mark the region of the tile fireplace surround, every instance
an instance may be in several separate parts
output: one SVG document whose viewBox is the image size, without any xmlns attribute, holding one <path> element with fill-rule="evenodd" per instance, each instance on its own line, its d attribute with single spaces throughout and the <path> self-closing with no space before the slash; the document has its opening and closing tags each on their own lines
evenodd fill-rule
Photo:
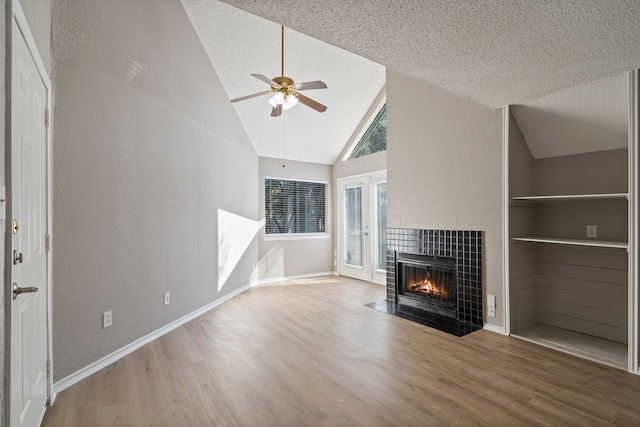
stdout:
<svg viewBox="0 0 640 427">
<path fill-rule="evenodd" d="M 482 255 L 482 231 L 476 231 L 401 229 L 397 228 L 387 228 L 387 235 L 386 279 L 387 287 L 387 302 L 396 304 L 397 300 L 396 279 L 396 253 L 405 253 L 450 258 L 455 260 L 457 272 L 457 323 L 471 326 L 471 330 L 482 328 L 483 324 Z"/>
</svg>

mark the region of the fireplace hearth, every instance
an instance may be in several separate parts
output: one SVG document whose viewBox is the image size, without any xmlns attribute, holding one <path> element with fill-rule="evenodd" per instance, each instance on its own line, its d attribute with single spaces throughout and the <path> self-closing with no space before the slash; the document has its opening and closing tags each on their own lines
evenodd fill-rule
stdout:
<svg viewBox="0 0 640 427">
<path fill-rule="evenodd" d="M 387 228 L 387 301 L 371 304 L 371 307 L 459 336 L 465 335 L 483 327 L 482 268 L 482 232 L 478 231 L 400 229 Z"/>
</svg>

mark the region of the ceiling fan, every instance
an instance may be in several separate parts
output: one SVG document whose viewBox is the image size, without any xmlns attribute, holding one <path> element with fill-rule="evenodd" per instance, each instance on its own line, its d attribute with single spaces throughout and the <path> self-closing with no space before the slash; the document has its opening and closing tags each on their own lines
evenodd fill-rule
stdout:
<svg viewBox="0 0 640 427">
<path fill-rule="evenodd" d="M 277 117 L 281 115 L 283 110 L 289 110 L 299 102 L 321 113 L 326 111 L 327 107 L 322 104 L 299 93 L 300 90 L 323 89 L 328 87 L 323 81 L 314 81 L 299 83 L 295 83 L 294 80 L 284 75 L 284 26 L 281 27 L 282 39 L 282 76 L 271 79 L 263 75 L 257 74 L 250 74 L 254 77 L 270 85 L 270 90 L 237 98 L 231 100 L 233 103 L 269 94 L 275 94 L 269 99 L 269 103 L 272 107 L 271 117 Z"/>
</svg>

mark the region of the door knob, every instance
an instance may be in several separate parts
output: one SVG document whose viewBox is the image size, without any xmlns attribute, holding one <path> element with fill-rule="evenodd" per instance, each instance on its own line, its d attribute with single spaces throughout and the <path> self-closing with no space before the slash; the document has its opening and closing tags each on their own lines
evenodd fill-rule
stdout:
<svg viewBox="0 0 640 427">
<path fill-rule="evenodd" d="M 19 294 L 37 292 L 40 290 L 38 288 L 34 287 L 26 287 L 22 288 L 17 285 L 17 283 L 13 283 L 13 299 L 15 300 Z"/>
</svg>

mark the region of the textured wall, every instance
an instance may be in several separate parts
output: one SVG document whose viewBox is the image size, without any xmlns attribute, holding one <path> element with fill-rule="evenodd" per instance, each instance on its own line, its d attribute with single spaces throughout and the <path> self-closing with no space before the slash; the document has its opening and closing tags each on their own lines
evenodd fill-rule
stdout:
<svg viewBox="0 0 640 427">
<path fill-rule="evenodd" d="M 181 5 L 179 0 L 95 1 L 58 0 L 53 5 L 53 70 L 55 91 L 53 245 L 54 249 L 53 294 L 55 381 L 65 377 L 112 352 L 250 282 L 251 264 L 257 261 L 257 241 L 253 239 L 219 291 L 218 272 L 218 236 L 226 231 L 218 229 L 218 214 L 222 210 L 252 221 L 258 220 L 258 159 Z M 101 313 L 113 310 L 113 327 L 101 329 Z M 171 291 L 171 305 L 163 306 L 163 292 Z"/>
<path fill-rule="evenodd" d="M 262 280 L 311 274 L 331 272 L 334 270 L 332 253 L 334 241 L 332 216 L 333 204 L 332 166 L 316 164 L 260 157 L 260 170 L 258 183 L 260 194 L 259 206 L 261 219 L 265 217 L 265 204 L 264 181 L 265 177 L 327 182 L 326 203 L 327 224 L 326 222 L 327 237 L 306 239 L 264 240 L 265 230 L 263 226 L 260 231 L 258 279 Z"/>
<path fill-rule="evenodd" d="M 486 322 L 500 326 L 504 324 L 503 297 L 502 168 L 502 113 L 458 97 L 428 84 L 420 82 L 387 69 L 387 112 L 388 116 L 387 141 L 388 227 L 426 229 L 479 230 L 484 232 L 484 260 L 485 271 L 484 284 L 485 294 L 497 295 L 496 318 L 485 318 Z"/>
</svg>

